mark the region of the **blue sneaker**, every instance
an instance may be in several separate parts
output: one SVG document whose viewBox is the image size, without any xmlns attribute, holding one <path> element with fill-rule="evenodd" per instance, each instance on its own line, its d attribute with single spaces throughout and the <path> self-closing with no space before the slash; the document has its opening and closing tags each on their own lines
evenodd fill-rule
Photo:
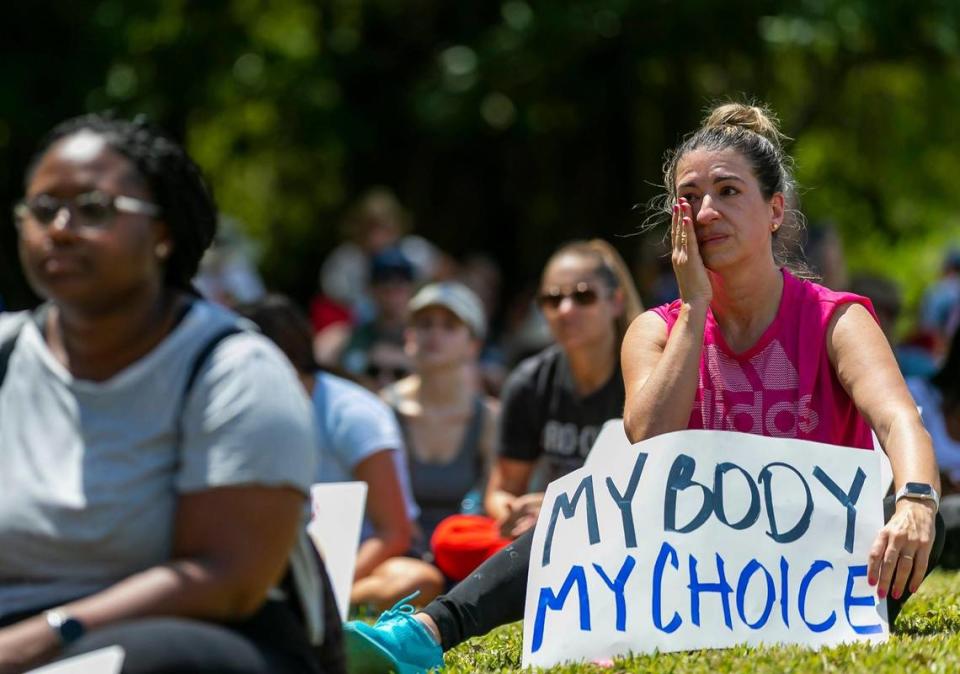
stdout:
<svg viewBox="0 0 960 674">
<path fill-rule="evenodd" d="M 361 621 L 349 621 L 342 627 L 347 661 L 347 667 L 350 674 L 385 674 L 392 671 L 398 674 L 422 674 L 444 666 L 443 653 L 426 626 L 414 618 L 415 609 L 408 601 L 417 596 L 417 592 L 397 602 L 391 609 L 382 613 L 375 625 L 370 625 Z"/>
</svg>

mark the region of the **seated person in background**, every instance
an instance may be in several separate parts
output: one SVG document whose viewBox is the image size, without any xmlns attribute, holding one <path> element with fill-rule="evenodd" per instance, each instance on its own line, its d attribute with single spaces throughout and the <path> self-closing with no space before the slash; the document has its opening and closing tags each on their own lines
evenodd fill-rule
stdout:
<svg viewBox="0 0 960 674">
<path fill-rule="evenodd" d="M 381 578 L 383 562 L 407 551 L 411 543 L 412 524 L 419 512 L 412 498 L 402 437 L 394 414 L 378 397 L 357 384 L 320 370 L 313 360 L 310 325 L 305 315 L 288 299 L 279 295 L 270 295 L 259 302 L 242 306 L 237 310 L 256 324 L 264 334 L 278 345 L 295 367 L 302 383 L 312 401 L 317 427 L 319 470 L 314 477 L 314 482 L 364 481 L 368 486 L 366 511 L 357 558 L 351 603 L 362 604 L 371 602 L 368 578 Z"/>
<path fill-rule="evenodd" d="M 921 300 L 920 313 L 920 328 L 923 332 L 932 336 L 934 344 L 934 355 L 939 359 L 944 356 L 951 337 L 960 319 L 960 250 L 952 249 L 946 253 L 943 263 L 941 277 L 925 291 Z"/>
<path fill-rule="evenodd" d="M 915 402 L 921 409 L 922 423 L 930 435 L 940 472 L 940 478 L 944 496 L 960 494 L 960 329 L 954 333 L 946 359 L 939 371 L 931 378 L 912 377 L 907 379 L 907 384 Z"/>
<path fill-rule="evenodd" d="M 379 571 L 370 578 L 368 596 L 380 607 L 387 607 L 414 590 L 422 591 L 418 601 L 427 602 L 443 590 L 447 582 L 440 570 L 428 562 L 431 537 L 436 526 L 445 518 L 461 511 L 463 501 L 473 491 L 482 487 L 493 444 L 498 416 L 498 403 L 480 392 L 477 376 L 477 360 L 486 329 L 482 305 L 474 293 L 458 282 L 446 282 L 424 286 L 411 301 L 406 348 L 415 365 L 415 374 L 385 389 L 381 395 L 395 411 L 405 437 L 414 496 L 421 509 L 415 541 L 409 557 L 396 558 L 381 568 L 391 580 L 374 587 Z"/>
<path fill-rule="evenodd" d="M 412 265 L 415 282 L 421 283 L 441 278 L 447 273 L 451 262 L 445 254 L 424 238 L 411 233 L 411 216 L 392 191 L 384 187 L 373 187 L 362 194 L 350 208 L 343 219 L 341 231 L 344 240 L 323 261 L 320 272 L 319 281 L 322 297 L 347 309 L 357 322 L 362 323 L 373 318 L 375 313 L 368 295 L 370 278 L 369 271 L 371 259 L 386 249 L 393 248 L 399 249 Z"/>
<path fill-rule="evenodd" d="M 362 381 L 368 387 L 376 389 L 372 384 L 377 380 L 377 374 L 370 369 L 372 362 L 369 354 L 376 348 L 393 346 L 396 351 L 401 351 L 404 341 L 403 335 L 406 324 L 407 304 L 412 296 L 414 288 L 414 270 L 412 265 L 399 249 L 391 248 L 373 256 L 370 267 L 370 292 L 376 311 L 375 317 L 355 326 L 339 358 L 340 365 L 346 372 Z"/>
<path fill-rule="evenodd" d="M 906 382 L 914 401 L 921 411 L 921 417 L 925 428 L 930 435 L 940 474 L 943 498 L 940 509 L 946 530 L 944 551 L 941 560 L 941 566 L 948 569 L 960 569 L 960 329 L 954 333 L 945 361 L 940 369 L 931 377 L 908 377 Z"/>
<path fill-rule="evenodd" d="M 0 672 L 19 672 L 61 655 L 71 656 L 118 644 L 125 650 L 124 673 L 211 672 L 316 673 L 322 671 L 309 634 L 289 599 L 275 592 L 289 566 L 317 565 L 305 534 L 306 497 L 315 465 L 311 414 L 290 365 L 268 339 L 242 330 L 237 315 L 199 298 L 191 284 L 201 256 L 216 234 L 216 208 L 195 164 L 175 142 L 144 123 L 93 115 L 70 120 L 53 129 L 27 168 L 25 198 L 14 210 L 22 265 L 32 288 L 49 301 L 38 311 L 0 317 L 0 343 L 9 345 L 0 403 Z"/>
<path fill-rule="evenodd" d="M 487 335 L 480 353 L 478 365 L 481 382 L 484 391 L 494 397 L 499 397 L 501 389 L 508 373 L 505 351 L 501 342 L 502 331 L 498 319 L 501 304 L 500 299 L 503 286 L 502 272 L 499 263 L 489 255 L 484 253 L 471 253 L 465 257 L 455 278 L 476 294 L 482 303 L 488 328 Z"/>
<path fill-rule="evenodd" d="M 868 297 L 873 304 L 878 321 L 883 332 L 893 349 L 896 360 L 904 377 L 923 377 L 928 378 L 937 372 L 938 368 L 932 352 L 913 344 L 903 343 L 897 339 L 896 328 L 902 309 L 902 299 L 900 289 L 894 280 L 880 275 L 860 274 L 852 278 L 849 290 L 855 294 Z"/>
<path fill-rule="evenodd" d="M 546 483 L 582 466 L 605 420 L 622 416 L 624 393 L 618 353 L 627 327 L 642 308 L 630 274 L 616 250 L 602 239 L 565 245 L 550 257 L 542 275 L 538 300 L 556 343 L 538 354 L 521 362 L 509 377 L 502 392 L 503 413 L 498 438 L 498 456 L 486 491 L 485 506 L 489 515 L 502 521 L 501 534 L 515 539 L 535 524 L 543 497 L 540 491 L 528 493 L 538 460 L 544 458 Z"/>
</svg>

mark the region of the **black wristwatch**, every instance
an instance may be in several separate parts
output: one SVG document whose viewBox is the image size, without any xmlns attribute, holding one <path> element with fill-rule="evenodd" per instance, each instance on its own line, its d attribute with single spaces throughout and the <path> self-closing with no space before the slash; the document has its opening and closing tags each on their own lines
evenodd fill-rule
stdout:
<svg viewBox="0 0 960 674">
<path fill-rule="evenodd" d="M 935 508 L 935 512 L 939 510 L 940 497 L 936 490 L 932 485 L 926 483 L 908 482 L 896 493 L 896 502 L 903 498 L 907 498 L 932 501 Z"/>
<path fill-rule="evenodd" d="M 68 645 L 80 639 L 86 633 L 86 629 L 82 622 L 59 609 L 53 609 L 45 612 L 44 616 L 48 625 L 59 637 L 62 646 Z"/>
</svg>

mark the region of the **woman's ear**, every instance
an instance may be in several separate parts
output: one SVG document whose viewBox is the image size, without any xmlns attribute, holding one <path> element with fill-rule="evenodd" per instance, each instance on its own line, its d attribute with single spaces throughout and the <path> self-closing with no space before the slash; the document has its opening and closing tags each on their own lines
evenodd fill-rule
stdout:
<svg viewBox="0 0 960 674">
<path fill-rule="evenodd" d="M 166 262 L 172 253 L 174 248 L 174 243 L 169 233 L 169 229 L 165 222 L 161 220 L 157 220 L 154 224 L 153 232 L 154 236 L 154 254 L 161 263 Z"/>
<path fill-rule="evenodd" d="M 769 203 L 772 231 L 776 231 L 781 226 L 785 216 L 786 205 L 783 193 L 778 192 L 773 195 Z"/>
</svg>

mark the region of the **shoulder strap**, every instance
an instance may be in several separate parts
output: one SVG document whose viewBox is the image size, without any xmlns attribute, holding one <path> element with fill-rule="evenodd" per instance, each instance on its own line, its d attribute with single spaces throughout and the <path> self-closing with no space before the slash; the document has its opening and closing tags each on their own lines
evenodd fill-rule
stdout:
<svg viewBox="0 0 960 674">
<path fill-rule="evenodd" d="M 22 330 L 22 324 L 16 331 L 0 344 L 0 386 L 2 386 L 6 375 L 8 365 L 17 341 Z"/>
<path fill-rule="evenodd" d="M 24 326 L 28 321 L 32 320 L 36 322 L 42 334 L 44 323 L 49 306 L 49 301 L 42 304 L 29 314 L 25 314 L 24 318 L 14 332 L 0 344 L 0 388 L 3 385 L 10 360 Z"/>
<path fill-rule="evenodd" d="M 237 326 L 231 326 L 213 334 L 194 357 L 181 395 L 175 422 L 176 426 L 176 448 L 181 448 L 183 437 L 183 421 L 188 397 L 201 371 L 211 356 L 214 350 L 227 338 L 244 330 Z"/>
<path fill-rule="evenodd" d="M 184 401 L 192 389 L 200 372 L 207 362 L 215 349 L 227 338 L 244 330 L 237 326 L 230 326 L 214 334 L 198 352 L 194 357 L 184 388 L 182 397 Z"/>
</svg>

